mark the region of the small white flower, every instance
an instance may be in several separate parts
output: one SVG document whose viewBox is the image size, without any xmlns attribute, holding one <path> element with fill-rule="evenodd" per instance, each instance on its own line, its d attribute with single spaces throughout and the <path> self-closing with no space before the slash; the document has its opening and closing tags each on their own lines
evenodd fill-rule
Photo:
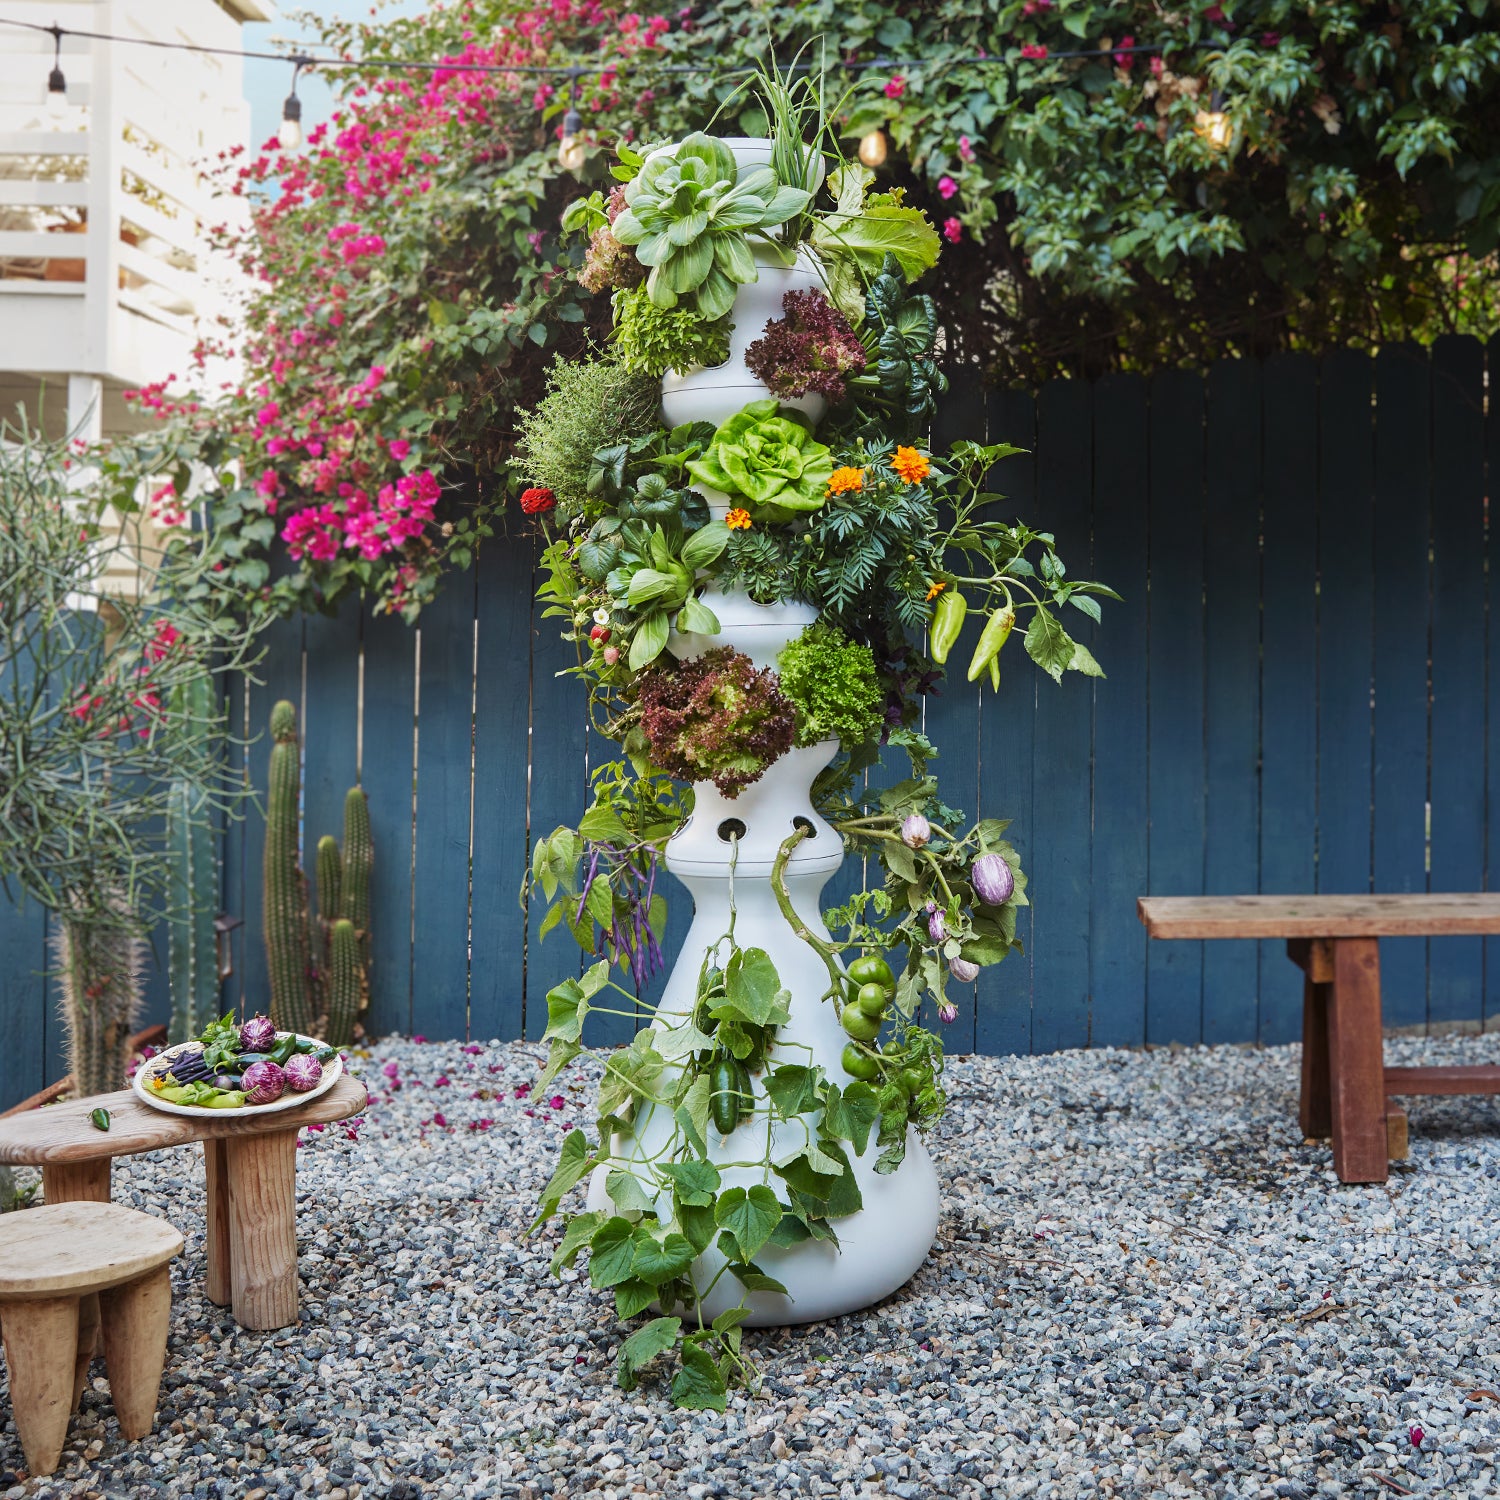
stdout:
<svg viewBox="0 0 1500 1500">
<path fill-rule="evenodd" d="M 592 616 L 593 622 L 597 625 L 603 626 L 608 625 L 611 617 L 608 609 L 600 608 L 594 611 Z"/>
</svg>

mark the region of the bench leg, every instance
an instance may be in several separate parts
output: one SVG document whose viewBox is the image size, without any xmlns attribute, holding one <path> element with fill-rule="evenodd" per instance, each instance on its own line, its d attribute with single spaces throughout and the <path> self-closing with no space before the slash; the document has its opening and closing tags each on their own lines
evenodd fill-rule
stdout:
<svg viewBox="0 0 1500 1500">
<path fill-rule="evenodd" d="M 72 1163 L 52 1163 L 42 1165 L 44 1203 L 51 1204 L 67 1202 L 109 1202 L 111 1197 L 111 1162 L 109 1157 L 97 1160 Z"/>
<path fill-rule="evenodd" d="M 99 1341 L 100 1319 L 99 1297 L 97 1293 L 88 1293 L 80 1296 L 78 1307 L 77 1349 L 71 1410 L 75 1413 L 79 1410 L 82 1395 Z"/>
<path fill-rule="evenodd" d="M 297 1129 L 224 1140 L 229 1210 L 231 1302 L 235 1318 L 244 1327 L 263 1330 L 280 1328 L 296 1323 L 298 1300 L 295 1194 Z"/>
<path fill-rule="evenodd" d="M 1326 1139 L 1332 1134 L 1329 1056 L 1329 1029 L 1328 1008 L 1330 984 L 1317 982 L 1310 974 L 1304 977 L 1303 1041 L 1299 1122 L 1303 1137 L 1313 1139 Z"/>
<path fill-rule="evenodd" d="M 33 1476 L 48 1476 L 56 1470 L 67 1434 L 75 1372 L 75 1349 L 80 1324 L 77 1297 L 8 1302 L 4 1309 L 3 1342 L 8 1369 L 13 1415 L 29 1472 Z"/>
<path fill-rule="evenodd" d="M 221 1306 L 230 1305 L 232 1298 L 230 1212 L 230 1193 L 225 1140 L 205 1140 L 202 1144 L 207 1188 L 206 1201 L 206 1262 L 205 1295 L 209 1301 Z"/>
<path fill-rule="evenodd" d="M 1338 939 L 1334 945 L 1334 979 L 1328 1026 L 1334 1166 L 1340 1180 L 1347 1183 L 1381 1183 L 1388 1179 L 1387 1136 L 1383 1065 L 1378 938 Z"/>
<path fill-rule="evenodd" d="M 102 1330 L 111 1396 L 122 1433 L 128 1441 L 137 1441 L 150 1433 L 154 1425 L 170 1319 L 171 1290 L 169 1268 L 164 1265 L 143 1278 L 100 1292 Z"/>
</svg>

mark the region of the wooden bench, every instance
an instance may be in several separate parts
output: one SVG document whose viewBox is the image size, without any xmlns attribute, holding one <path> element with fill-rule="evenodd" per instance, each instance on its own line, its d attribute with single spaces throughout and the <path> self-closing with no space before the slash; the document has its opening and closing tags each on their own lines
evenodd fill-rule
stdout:
<svg viewBox="0 0 1500 1500">
<path fill-rule="evenodd" d="M 0 1165 L 41 1167 L 45 1203 L 109 1202 L 112 1158 L 200 1142 L 203 1146 L 207 1186 L 207 1247 L 206 1296 L 219 1305 L 231 1305 L 236 1319 L 248 1329 L 274 1329 L 296 1323 L 298 1290 L 295 1218 L 295 1169 L 298 1132 L 305 1125 L 338 1121 L 362 1112 L 368 1099 L 364 1085 L 345 1075 L 325 1094 L 303 1107 L 273 1113 L 231 1112 L 213 1118 L 176 1115 L 151 1108 L 129 1091 L 72 1100 L 0 1119 Z M 111 1113 L 111 1129 L 102 1133 L 90 1123 L 90 1112 L 101 1105 Z"/>
<path fill-rule="evenodd" d="M 1332 1139 L 1336 1173 L 1343 1182 L 1372 1183 L 1387 1181 L 1389 1160 L 1406 1156 L 1406 1115 L 1392 1100 L 1404 1096 L 1444 1094 L 1500 1094 L 1500 1066 L 1387 1068 L 1383 1065 L 1379 949 L 1380 937 L 1500 934 L 1500 893 L 1454 894 L 1197 897 L 1141 897 L 1137 912 L 1152 939 L 1285 939 L 1289 956 L 1305 974 L 1300 1122 L 1305 1136 Z"/>
<path fill-rule="evenodd" d="M 71 1203 L 13 1212 L 0 1219 L 0 1317 L 14 1419 L 31 1475 L 47 1476 L 57 1468 L 71 1412 L 77 1409 L 97 1337 L 101 1334 L 112 1398 L 123 1436 L 134 1442 L 153 1428 L 166 1348 L 171 1296 L 168 1262 L 183 1250 L 182 1234 L 163 1219 L 110 1204 Z"/>
</svg>

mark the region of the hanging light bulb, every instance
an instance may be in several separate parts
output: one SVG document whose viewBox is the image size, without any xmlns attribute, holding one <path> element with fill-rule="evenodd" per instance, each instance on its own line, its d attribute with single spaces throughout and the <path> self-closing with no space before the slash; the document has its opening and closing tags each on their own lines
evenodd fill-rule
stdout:
<svg viewBox="0 0 1500 1500">
<path fill-rule="evenodd" d="M 887 160 L 888 150 L 888 141 L 883 129 L 877 128 L 862 136 L 858 148 L 858 158 L 862 164 L 873 169 L 880 167 Z"/>
<path fill-rule="evenodd" d="M 559 149 L 559 158 L 562 165 L 568 171 L 575 172 L 581 169 L 586 159 L 587 143 L 582 134 L 582 121 L 578 110 L 570 105 L 564 117 Z"/>
<path fill-rule="evenodd" d="M 60 50 L 62 34 L 61 28 L 54 25 L 50 29 L 54 37 L 55 50 L 53 66 L 49 73 L 46 97 L 46 107 L 48 115 L 55 120 L 60 120 L 67 114 L 68 102 L 65 77 L 60 67 Z"/>
<path fill-rule="evenodd" d="M 1207 111 L 1199 110 L 1195 117 L 1195 132 L 1215 151 L 1227 150 L 1233 137 L 1233 123 L 1223 108 L 1224 100 L 1223 91 L 1215 89 L 1211 95 L 1210 106 Z"/>
<path fill-rule="evenodd" d="M 291 92 L 284 102 L 281 121 L 277 137 L 283 150 L 295 151 L 303 144 L 302 113 L 302 103 L 297 94 L 297 84 L 300 71 L 308 59 L 298 57 L 294 62 L 294 69 Z"/>
</svg>

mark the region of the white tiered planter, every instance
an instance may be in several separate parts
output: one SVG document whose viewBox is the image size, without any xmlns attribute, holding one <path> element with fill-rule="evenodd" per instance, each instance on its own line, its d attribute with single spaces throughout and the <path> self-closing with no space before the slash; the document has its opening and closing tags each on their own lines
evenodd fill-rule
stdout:
<svg viewBox="0 0 1500 1500">
<path fill-rule="evenodd" d="M 787 862 L 786 882 L 794 908 L 812 932 L 827 935 L 819 910 L 819 892 L 844 861 L 840 839 L 810 804 L 810 785 L 838 749 L 830 742 L 788 753 L 734 800 L 723 797 L 710 781 L 695 784 L 695 811 L 669 843 L 665 865 L 693 894 L 695 917 L 658 1007 L 658 1025 L 681 1025 L 693 1008 L 702 956 L 728 931 L 732 895 L 737 945 L 765 949 L 791 995 L 790 1020 L 782 1026 L 770 1062 L 813 1062 L 841 1087 L 850 1082 L 840 1059 L 847 1039 L 827 1000 L 828 972 L 815 950 L 796 938 L 777 904 L 769 876 L 779 847 L 799 826 L 811 831 Z M 751 1326 L 776 1326 L 831 1318 L 866 1307 L 895 1291 L 921 1267 L 937 1231 L 939 1199 L 936 1171 L 918 1134 L 912 1130 L 902 1166 L 892 1174 L 876 1175 L 873 1134 L 865 1154 L 852 1160 L 864 1208 L 835 1222 L 839 1247 L 813 1240 L 787 1249 L 764 1247 L 755 1262 L 788 1289 L 786 1294 L 750 1293 Z M 770 392 L 743 366 L 743 351 L 780 312 L 783 291 L 822 285 L 809 262 L 792 269 L 764 266 L 759 281 L 739 290 L 731 357 L 725 366 L 664 381 L 664 416 L 670 425 L 689 420 L 722 421 Z M 760 667 L 773 666 L 781 649 L 817 617 L 809 605 L 757 606 L 745 594 L 708 589 L 703 599 L 721 621 L 718 635 L 673 635 L 668 647 L 681 660 L 717 646 L 733 645 Z M 615 1139 L 616 1155 L 643 1160 L 660 1152 L 675 1127 L 668 1110 L 643 1104 L 632 1135 Z M 724 1139 L 711 1132 L 710 1153 L 717 1164 L 766 1156 L 765 1107 Z M 806 1142 L 803 1124 L 793 1121 L 773 1128 L 770 1156 L 775 1161 L 793 1157 Z M 741 1301 L 740 1285 L 726 1275 L 705 1302 L 705 1316 L 713 1317 Z M 724 1187 L 766 1182 L 784 1198 L 778 1179 L 763 1169 L 721 1167 Z M 729 141 L 740 164 L 767 160 L 766 141 Z M 705 1287 L 723 1263 L 712 1247 L 695 1265 L 694 1280 Z M 603 1168 L 590 1182 L 589 1205 L 607 1209 Z M 728 497 L 706 492 L 721 515 Z M 804 408 L 815 423 L 822 413 L 819 397 L 815 409 Z"/>
</svg>

